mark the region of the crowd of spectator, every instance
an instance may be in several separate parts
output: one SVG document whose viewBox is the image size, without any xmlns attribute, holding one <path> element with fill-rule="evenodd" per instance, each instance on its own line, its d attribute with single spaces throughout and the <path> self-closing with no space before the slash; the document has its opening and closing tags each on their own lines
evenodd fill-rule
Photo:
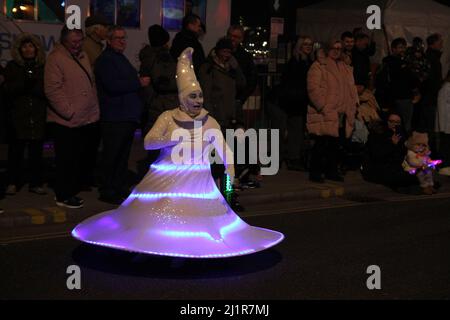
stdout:
<svg viewBox="0 0 450 320">
<path fill-rule="evenodd" d="M 2 113 L 8 120 L 7 136 L 9 145 L 6 194 L 13 196 L 23 186 L 24 156 L 27 148 L 30 167 L 29 191 L 39 195 L 47 194 L 42 175 L 43 145 L 49 135 L 54 142 L 55 160 L 55 180 L 53 186 L 56 204 L 68 208 L 82 208 L 84 201 L 78 194 L 98 186 L 99 200 L 118 205 L 130 194 L 130 185 L 127 181 L 128 162 L 136 129 L 140 128 L 145 136 L 161 113 L 179 106 L 175 75 L 178 55 L 188 47 L 194 48 L 193 65 L 204 93 L 205 107 L 224 129 L 245 128 L 243 105 L 257 88 L 257 73 L 252 55 L 243 48 L 245 32 L 241 25 L 233 25 L 206 56 L 200 40 L 204 31 L 199 16 L 191 14 L 184 18 L 182 29 L 174 38 L 170 47 L 170 34 L 158 24 L 148 28 L 148 43 L 139 53 L 140 69 L 136 69 L 124 54 L 127 44 L 127 31 L 119 26 L 111 26 L 101 17 L 92 16 L 85 20 L 85 30 L 63 28 L 58 43 L 46 58 L 39 39 L 26 33 L 16 38 L 11 53 L 12 59 L 0 73 L 2 89 Z M 322 183 L 326 180 L 344 181 L 346 157 L 356 146 L 361 155 L 358 164 L 366 180 L 400 190 L 418 183 L 426 194 L 436 193 L 431 159 L 442 158 L 445 167 L 450 166 L 450 74 L 444 82 L 440 59 L 443 47 L 442 35 L 432 34 L 426 40 L 426 50 L 423 39 L 415 38 L 411 46 L 402 37 L 392 40 L 389 54 L 375 72 L 370 61 L 377 49 L 374 39 L 359 28 L 325 44 L 309 36 L 300 36 L 293 47 L 292 56 L 283 69 L 275 100 L 286 117 L 286 132 L 280 136 L 286 139 L 286 153 L 283 158 L 289 170 L 308 171 L 311 182 Z M 224 166 L 217 165 L 212 167 L 213 175 L 218 180 L 223 178 Z M 244 180 L 249 166 L 237 167 L 236 176 Z M 159 151 L 148 152 L 147 165 L 156 159 Z M 235 198 L 232 205 L 235 209 L 242 209 Z M 417 165 L 418 156 L 428 159 Z M 99 168 L 101 172 L 100 178 L 95 175 Z M 102 158 L 96 159 L 100 149 Z M 251 170 L 258 176 L 258 168 Z"/>
<path fill-rule="evenodd" d="M 320 184 L 326 180 L 343 181 L 349 156 L 357 150 L 359 157 L 356 168 L 361 170 L 364 178 L 369 181 L 386 185 L 396 190 L 408 192 L 410 186 L 420 185 L 424 194 L 431 194 L 436 192 L 433 176 L 439 162 L 431 159 L 443 159 L 441 174 L 448 174 L 449 155 L 448 124 L 449 93 L 448 82 L 443 80 L 441 57 L 443 46 L 442 35 L 432 33 L 426 40 L 427 49 L 422 38 L 415 37 L 410 48 L 404 38 L 393 39 L 390 46 L 390 53 L 376 69 L 370 58 L 376 53 L 377 45 L 369 35 L 358 28 L 351 32 L 346 30 L 340 38 L 327 43 L 320 43 L 308 36 L 299 37 L 294 47 L 292 58 L 285 66 L 277 92 L 280 109 L 285 113 L 287 135 L 285 161 L 289 170 L 308 171 L 310 180 Z M 411 156 L 417 145 L 421 144 L 420 153 L 415 152 L 415 159 L 425 156 L 426 160 L 415 170 L 411 170 L 411 166 L 418 165 Z M 306 144 L 305 133 L 308 137 Z"/>
</svg>

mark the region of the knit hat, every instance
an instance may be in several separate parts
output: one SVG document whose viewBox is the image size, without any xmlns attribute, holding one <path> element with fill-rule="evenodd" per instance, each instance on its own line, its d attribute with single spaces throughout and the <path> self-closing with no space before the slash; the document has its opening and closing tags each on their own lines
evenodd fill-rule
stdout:
<svg viewBox="0 0 450 320">
<path fill-rule="evenodd" d="M 148 38 L 151 46 L 154 47 L 161 47 L 168 43 L 170 39 L 170 35 L 169 34 L 164 28 L 159 25 L 156 24 L 151 26 L 148 29 Z"/>
<path fill-rule="evenodd" d="M 217 50 L 224 49 L 228 49 L 233 50 L 233 45 L 230 39 L 225 37 L 222 38 L 217 41 L 215 48 Z"/>
<path fill-rule="evenodd" d="M 111 23 L 102 15 L 94 15 L 86 18 L 85 23 L 85 28 L 88 28 L 92 26 L 97 25 L 109 26 Z"/>
<path fill-rule="evenodd" d="M 201 90 L 200 84 L 197 80 L 192 63 L 192 55 L 194 50 L 190 46 L 181 53 L 178 59 L 177 68 L 177 73 L 176 78 L 180 101 L 181 101 L 191 93 L 196 90 Z"/>
<path fill-rule="evenodd" d="M 405 144 L 408 149 L 412 148 L 414 146 L 419 144 L 423 144 L 428 146 L 428 134 L 426 133 L 422 133 L 414 131 Z"/>
</svg>

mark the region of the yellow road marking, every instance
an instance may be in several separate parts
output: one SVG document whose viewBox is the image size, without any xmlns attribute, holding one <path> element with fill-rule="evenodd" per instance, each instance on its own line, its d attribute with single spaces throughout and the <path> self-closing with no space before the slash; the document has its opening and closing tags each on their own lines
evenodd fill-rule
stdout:
<svg viewBox="0 0 450 320">
<path fill-rule="evenodd" d="M 27 208 L 22 211 L 30 216 L 31 216 L 31 223 L 37 225 L 45 224 L 45 214 L 41 211 L 37 209 L 31 208 Z"/>
<path fill-rule="evenodd" d="M 49 208 L 44 208 L 44 210 L 52 214 L 54 224 L 55 223 L 63 223 L 67 221 L 67 217 L 66 212 L 65 210 L 59 207 L 47 207 Z"/>
</svg>

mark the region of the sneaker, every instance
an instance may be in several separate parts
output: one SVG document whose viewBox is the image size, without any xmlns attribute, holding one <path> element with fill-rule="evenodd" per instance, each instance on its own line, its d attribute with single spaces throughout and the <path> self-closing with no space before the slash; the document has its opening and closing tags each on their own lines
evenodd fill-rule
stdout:
<svg viewBox="0 0 450 320">
<path fill-rule="evenodd" d="M 76 196 L 72 197 L 74 198 L 82 204 L 84 204 L 85 201 L 81 198 Z M 54 197 L 54 200 L 57 201 L 57 199 L 58 198 Z"/>
<path fill-rule="evenodd" d="M 85 200 L 77 196 L 74 196 L 74 198 L 82 204 L 84 204 L 85 201 L 83 201 Z"/>
<path fill-rule="evenodd" d="M 72 197 L 68 199 L 63 201 L 56 201 L 56 205 L 61 206 L 59 207 L 64 207 L 72 209 L 78 209 L 83 207 L 83 204 L 74 197 Z"/>
<path fill-rule="evenodd" d="M 6 189 L 5 194 L 8 195 L 15 195 L 17 192 L 17 187 L 14 185 L 8 185 L 8 187 Z"/>
<path fill-rule="evenodd" d="M 30 193 L 34 193 L 38 195 L 47 195 L 47 192 L 43 189 L 45 188 L 39 187 L 30 187 L 29 190 Z"/>
</svg>

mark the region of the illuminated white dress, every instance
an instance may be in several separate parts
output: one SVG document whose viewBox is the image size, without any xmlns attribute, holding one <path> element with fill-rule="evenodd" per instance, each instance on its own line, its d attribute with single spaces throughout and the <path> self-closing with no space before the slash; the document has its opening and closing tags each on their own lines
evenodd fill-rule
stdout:
<svg viewBox="0 0 450 320">
<path fill-rule="evenodd" d="M 77 226 L 72 233 L 75 238 L 88 243 L 136 252 L 159 255 L 196 258 L 213 258 L 228 257 L 249 254 L 271 247 L 283 240 L 283 235 L 277 232 L 250 226 L 234 213 L 220 193 L 210 171 L 209 157 L 211 146 L 215 146 L 223 158 L 220 137 L 208 136 L 207 129 L 220 129 L 217 123 L 204 109 L 196 119 L 202 123 L 202 129 L 206 139 L 192 153 L 192 164 L 174 164 L 172 160 L 172 150 L 175 146 L 170 141 L 171 134 L 176 128 L 193 129 L 193 119 L 178 108 L 162 114 L 145 139 L 146 148 L 161 149 L 161 154 L 142 181 L 137 185 L 130 196 L 118 209 L 93 216 Z M 232 166 L 227 166 L 231 171 Z"/>
<path fill-rule="evenodd" d="M 212 147 L 225 163 L 226 172 L 234 178 L 234 166 L 225 160 L 234 158 L 232 153 L 225 142 L 218 123 L 203 108 L 198 116 L 193 119 L 186 113 L 186 102 L 179 108 L 164 112 L 147 135 L 144 142 L 146 149 L 162 149 L 159 158 L 151 167 L 148 173 L 118 209 L 102 213 L 87 219 L 78 225 L 71 233 L 74 237 L 87 243 L 135 252 L 178 257 L 201 258 L 222 258 L 249 254 L 266 249 L 279 243 L 285 237 L 281 233 L 248 225 L 231 209 L 216 186 L 210 171 L 210 155 Z M 177 68 L 177 83 L 181 102 L 201 90 L 192 66 L 192 49 L 188 48 L 179 56 Z M 173 139 L 173 134 L 179 133 L 182 128 L 185 134 L 182 139 Z"/>
</svg>

